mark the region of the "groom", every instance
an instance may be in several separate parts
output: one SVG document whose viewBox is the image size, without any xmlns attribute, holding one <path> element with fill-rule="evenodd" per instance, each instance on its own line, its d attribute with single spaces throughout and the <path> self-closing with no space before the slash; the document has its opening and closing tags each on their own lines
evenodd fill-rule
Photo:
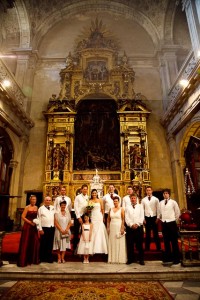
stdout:
<svg viewBox="0 0 200 300">
<path fill-rule="evenodd" d="M 88 204 L 88 186 L 85 184 L 83 184 L 81 188 L 81 194 L 80 194 L 75 197 L 74 206 L 75 213 L 74 224 L 74 237 L 73 241 L 74 251 L 75 253 L 78 244 L 79 242 L 79 229 L 83 222 L 82 217 Z"/>
</svg>

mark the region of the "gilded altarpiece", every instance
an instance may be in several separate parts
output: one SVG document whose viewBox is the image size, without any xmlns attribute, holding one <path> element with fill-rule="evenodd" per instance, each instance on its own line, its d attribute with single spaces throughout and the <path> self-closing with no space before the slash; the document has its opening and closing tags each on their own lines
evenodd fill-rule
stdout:
<svg viewBox="0 0 200 300">
<path fill-rule="evenodd" d="M 66 67 L 60 71 L 60 79 L 61 87 L 59 96 L 54 95 L 49 99 L 48 110 L 44 113 L 48 123 L 45 171 L 44 193 L 55 197 L 59 191 L 61 184 L 66 187 L 68 195 L 73 199 L 83 183 L 90 185 L 96 170 L 104 183 L 104 194 L 109 184 L 113 183 L 121 196 L 125 194 L 127 186 L 133 184 L 142 196 L 145 186 L 150 184 L 146 123 L 149 113 L 142 101 L 146 98 L 139 93 L 135 93 L 133 86 L 135 73 L 128 63 L 128 58 L 125 53 L 120 56 L 118 45 L 115 38 L 108 34 L 101 21 L 97 20 L 91 24 L 87 34 L 78 40 L 73 56 L 70 52 L 66 59 Z"/>
</svg>

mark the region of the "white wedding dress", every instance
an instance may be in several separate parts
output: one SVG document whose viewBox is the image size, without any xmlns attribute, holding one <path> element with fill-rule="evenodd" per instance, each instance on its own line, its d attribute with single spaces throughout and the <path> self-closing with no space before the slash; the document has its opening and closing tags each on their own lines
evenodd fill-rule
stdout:
<svg viewBox="0 0 200 300">
<path fill-rule="evenodd" d="M 108 237 L 106 228 L 103 222 L 103 216 L 101 212 L 101 208 L 100 203 L 95 203 L 91 215 L 91 221 L 93 225 L 93 230 L 92 234 L 93 238 L 93 253 L 96 254 L 102 253 L 107 254 L 108 252 Z"/>
</svg>

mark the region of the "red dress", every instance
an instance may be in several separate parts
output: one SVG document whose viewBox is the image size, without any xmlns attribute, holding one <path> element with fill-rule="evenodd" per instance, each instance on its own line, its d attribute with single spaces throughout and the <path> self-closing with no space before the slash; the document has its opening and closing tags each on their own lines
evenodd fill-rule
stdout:
<svg viewBox="0 0 200 300">
<path fill-rule="evenodd" d="M 38 232 L 36 226 L 33 226 L 26 222 L 25 221 L 22 230 L 20 242 L 19 246 L 18 259 L 17 266 L 22 267 L 33 264 L 38 264 L 40 263 L 39 258 L 39 248 L 40 244 L 38 236 Z M 28 220 L 33 221 L 33 219 L 37 218 L 37 211 L 28 211 L 26 217 Z"/>
</svg>

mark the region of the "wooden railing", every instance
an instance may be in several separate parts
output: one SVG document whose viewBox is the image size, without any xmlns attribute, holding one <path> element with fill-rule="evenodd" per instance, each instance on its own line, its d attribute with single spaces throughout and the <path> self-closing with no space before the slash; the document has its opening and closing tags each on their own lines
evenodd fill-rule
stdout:
<svg viewBox="0 0 200 300">
<path fill-rule="evenodd" d="M 182 265 L 185 267 L 196 266 L 200 266 L 200 230 L 193 230 L 195 231 L 187 230 L 180 230 L 181 245 L 182 259 Z"/>
</svg>

